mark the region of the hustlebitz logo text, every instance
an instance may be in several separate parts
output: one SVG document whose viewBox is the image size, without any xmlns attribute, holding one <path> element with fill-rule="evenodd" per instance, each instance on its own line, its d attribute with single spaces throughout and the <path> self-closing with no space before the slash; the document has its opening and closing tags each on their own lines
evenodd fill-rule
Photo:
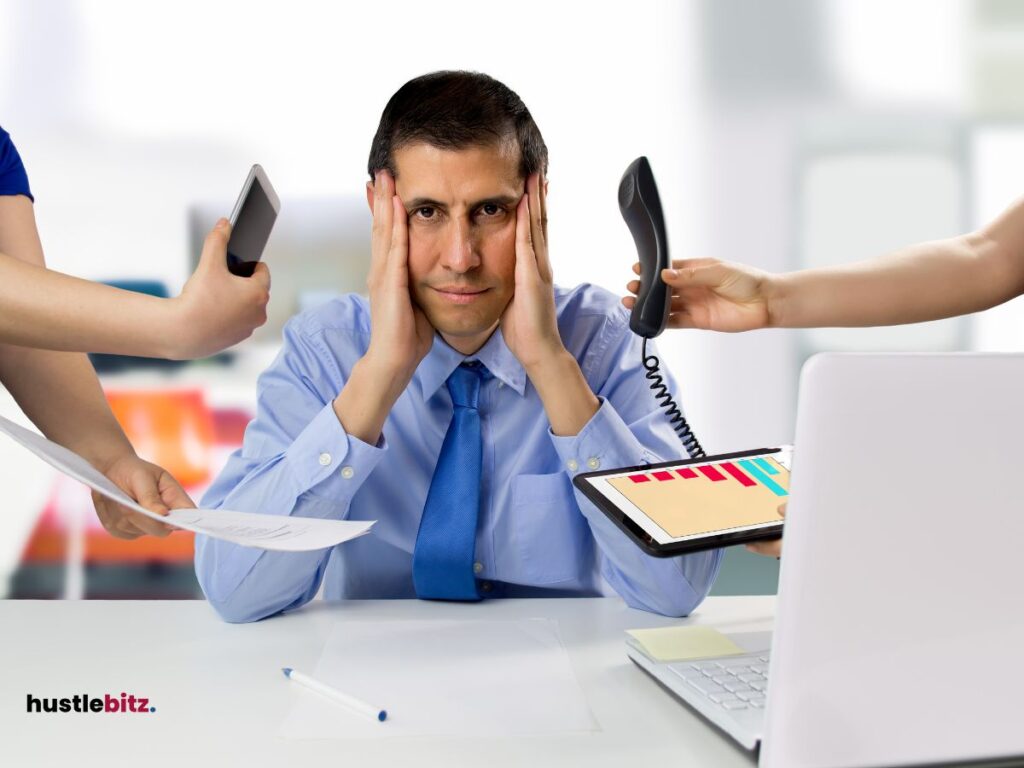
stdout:
<svg viewBox="0 0 1024 768">
<path fill-rule="evenodd" d="M 106 693 L 101 696 L 92 696 L 88 694 L 77 694 L 71 697 L 39 697 L 27 693 L 27 713 L 94 713 L 117 714 L 150 714 L 156 711 L 149 698 L 122 692 L 118 695 Z"/>
</svg>

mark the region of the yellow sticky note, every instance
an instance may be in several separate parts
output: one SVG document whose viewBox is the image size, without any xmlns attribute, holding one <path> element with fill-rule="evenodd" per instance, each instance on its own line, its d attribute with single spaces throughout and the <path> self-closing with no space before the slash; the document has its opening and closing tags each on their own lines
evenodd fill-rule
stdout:
<svg viewBox="0 0 1024 768">
<path fill-rule="evenodd" d="M 744 654 L 746 652 L 725 635 L 710 626 L 695 625 L 645 629 L 627 630 L 628 634 L 638 641 L 645 653 L 651 658 L 657 661 L 680 661 L 703 658 Z"/>
</svg>

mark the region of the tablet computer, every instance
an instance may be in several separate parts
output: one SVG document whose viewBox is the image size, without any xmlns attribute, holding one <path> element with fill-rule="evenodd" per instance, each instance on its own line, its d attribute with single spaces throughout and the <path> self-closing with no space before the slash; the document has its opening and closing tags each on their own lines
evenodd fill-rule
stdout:
<svg viewBox="0 0 1024 768">
<path fill-rule="evenodd" d="M 777 509 L 788 499 L 792 447 L 786 446 L 656 464 L 583 473 L 576 476 L 573 482 L 584 494 L 646 552 L 657 557 L 667 557 L 782 536 L 783 520 Z"/>
</svg>

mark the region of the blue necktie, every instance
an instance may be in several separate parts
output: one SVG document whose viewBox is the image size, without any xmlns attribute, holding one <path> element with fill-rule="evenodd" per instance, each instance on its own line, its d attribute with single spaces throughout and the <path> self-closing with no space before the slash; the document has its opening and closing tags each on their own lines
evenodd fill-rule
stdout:
<svg viewBox="0 0 1024 768">
<path fill-rule="evenodd" d="M 477 406 L 481 381 L 491 375 L 481 364 L 461 364 L 447 379 L 447 386 L 452 398 L 454 410 L 433 475 L 418 532 L 413 555 L 413 578 L 417 596 L 423 599 L 480 600 L 473 569 L 476 531 L 480 502 L 482 447 L 480 416 Z"/>
</svg>

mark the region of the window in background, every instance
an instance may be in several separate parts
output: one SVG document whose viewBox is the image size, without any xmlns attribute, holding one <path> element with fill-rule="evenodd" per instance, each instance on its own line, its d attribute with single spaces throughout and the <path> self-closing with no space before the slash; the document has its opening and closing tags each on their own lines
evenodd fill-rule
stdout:
<svg viewBox="0 0 1024 768">
<path fill-rule="evenodd" d="M 923 116 L 911 118 L 898 116 L 836 117 L 807 123 L 797 163 L 798 197 L 796 231 L 799 268 L 829 267 L 874 257 L 911 243 L 953 236 L 966 229 L 965 166 L 960 127 L 954 120 Z M 809 329 L 802 334 L 805 356 L 821 351 L 939 351 L 963 348 L 967 341 L 966 324 L 961 318 L 887 328 Z"/>
<path fill-rule="evenodd" d="M 1017 125 L 1009 125 L 977 128 L 971 137 L 972 179 L 974 202 L 972 227 L 978 227 L 991 220 L 1024 192 L 1024 123 Z M 1019 298 L 979 314 L 973 317 L 971 345 L 975 350 L 999 352 L 1024 352 L 1024 300 Z"/>
</svg>

